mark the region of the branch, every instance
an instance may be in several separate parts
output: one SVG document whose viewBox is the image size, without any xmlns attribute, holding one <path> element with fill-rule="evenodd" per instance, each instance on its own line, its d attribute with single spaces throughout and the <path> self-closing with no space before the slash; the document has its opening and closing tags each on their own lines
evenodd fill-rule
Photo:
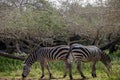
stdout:
<svg viewBox="0 0 120 80">
<path fill-rule="evenodd" d="M 23 61 L 25 60 L 25 57 L 15 56 L 16 55 L 5 53 L 7 52 L 0 51 L 0 56 L 7 57 L 8 58 L 15 59 Z"/>
<path fill-rule="evenodd" d="M 96 34 L 94 39 L 92 43 L 92 45 L 97 45 L 98 46 L 99 37 L 100 35 L 100 31 L 102 30 L 103 26 L 99 26 L 96 31 Z"/>
<path fill-rule="evenodd" d="M 117 44 L 120 40 L 120 38 L 117 39 L 110 42 L 105 45 L 101 46 L 100 49 L 103 50 L 109 49 L 111 45 L 113 45 Z"/>
</svg>

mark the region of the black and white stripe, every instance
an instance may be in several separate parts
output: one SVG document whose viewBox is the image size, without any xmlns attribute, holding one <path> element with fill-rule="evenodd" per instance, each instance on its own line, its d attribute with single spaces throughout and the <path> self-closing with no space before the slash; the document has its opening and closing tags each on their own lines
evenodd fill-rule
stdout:
<svg viewBox="0 0 120 80">
<path fill-rule="evenodd" d="M 110 57 L 98 48 L 99 47 L 93 46 L 84 46 L 80 44 L 72 44 L 70 48 L 70 53 L 69 54 L 70 56 L 68 58 L 70 62 L 71 60 L 71 62 L 75 60 L 76 62 L 77 60 L 77 68 L 83 78 L 85 78 L 85 77 L 81 70 L 81 62 L 92 62 L 93 63 L 92 66 L 92 76 L 95 77 L 96 77 L 96 66 L 95 68 L 96 62 L 101 61 L 107 68 L 109 71 L 111 61 Z M 71 58 L 72 55 L 73 58 Z"/>
<path fill-rule="evenodd" d="M 41 47 L 36 49 L 34 53 L 30 54 L 26 60 L 25 59 L 24 66 L 22 76 L 25 77 L 27 76 L 30 71 L 30 69 L 29 69 L 34 62 L 36 61 L 40 62 L 40 63 L 42 70 L 42 74 L 41 78 L 45 77 L 44 76 L 44 65 L 46 67 L 49 73 L 50 78 L 52 78 L 52 75 L 49 68 L 48 62 L 55 61 L 64 61 L 65 65 L 65 70 L 64 77 L 66 77 L 66 69 L 70 68 L 71 66 L 67 61 L 68 52 L 69 50 L 69 46 L 63 45 L 59 45 L 61 46 L 51 47 Z M 72 80 L 71 74 L 69 74 L 69 75 Z"/>
</svg>

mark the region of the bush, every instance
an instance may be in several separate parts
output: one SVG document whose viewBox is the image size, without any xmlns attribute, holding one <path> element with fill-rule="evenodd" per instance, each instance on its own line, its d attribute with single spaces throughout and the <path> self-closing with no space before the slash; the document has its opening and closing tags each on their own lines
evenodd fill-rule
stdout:
<svg viewBox="0 0 120 80">
<path fill-rule="evenodd" d="M 120 57 L 120 50 L 118 50 L 112 54 L 116 55 L 114 56 Z"/>
</svg>

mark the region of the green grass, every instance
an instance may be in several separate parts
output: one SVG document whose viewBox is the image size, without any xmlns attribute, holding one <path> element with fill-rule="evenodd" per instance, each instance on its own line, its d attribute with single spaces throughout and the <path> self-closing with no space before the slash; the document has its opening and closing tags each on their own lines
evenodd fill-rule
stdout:
<svg viewBox="0 0 120 80">
<path fill-rule="evenodd" d="M 112 70 L 109 77 L 107 75 L 105 71 L 105 66 L 100 62 L 98 62 L 96 66 L 97 68 L 97 78 L 92 78 L 91 73 L 91 67 L 90 63 L 84 63 L 82 66 L 82 70 L 83 72 L 89 80 L 120 80 L 120 59 L 119 57 L 115 57 L 114 55 L 112 63 Z M 18 60 L 8 59 L 9 58 L 0 57 L 0 78 L 7 78 L 11 80 L 11 79 L 14 80 L 16 78 L 21 78 L 22 68 L 22 64 L 23 62 Z M 64 73 L 64 63 L 62 62 L 52 62 L 48 65 L 50 65 L 51 72 L 54 74 L 52 75 L 58 78 L 63 78 L 62 77 Z M 41 69 L 39 63 L 35 62 L 37 63 L 33 64 L 32 69 L 31 67 L 31 72 L 29 74 L 27 78 L 31 78 L 35 80 L 35 79 L 38 80 L 38 79 L 41 75 Z M 74 63 L 73 66 L 72 75 L 73 73 L 73 78 L 77 79 L 81 79 L 81 77 L 78 72 L 76 68 L 76 63 Z M 48 78 L 48 73 L 45 67 L 45 78 Z M 68 80 L 69 79 L 68 75 L 67 78 L 64 79 L 64 80 Z M 62 80 L 63 80 L 63 79 L 60 79 Z"/>
</svg>

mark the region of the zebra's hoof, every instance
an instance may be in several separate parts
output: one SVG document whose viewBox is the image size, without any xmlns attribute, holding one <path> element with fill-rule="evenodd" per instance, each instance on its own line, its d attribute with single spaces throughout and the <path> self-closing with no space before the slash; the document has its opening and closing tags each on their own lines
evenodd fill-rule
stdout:
<svg viewBox="0 0 120 80">
<path fill-rule="evenodd" d="M 83 80 L 87 78 L 83 75 L 81 75 Z"/>
<path fill-rule="evenodd" d="M 93 79 L 94 78 L 97 77 L 96 74 L 92 74 Z"/>
<path fill-rule="evenodd" d="M 74 77 L 70 76 L 70 80 L 73 80 L 73 78 Z"/>
<path fill-rule="evenodd" d="M 70 80 L 73 80 L 73 78 L 70 78 Z"/>
<path fill-rule="evenodd" d="M 44 75 L 43 75 L 39 78 L 42 79 L 43 79 Z"/>
<path fill-rule="evenodd" d="M 55 79 L 55 76 L 54 78 L 50 72 L 49 78 L 50 77 L 49 79 Z"/>
<path fill-rule="evenodd" d="M 62 77 L 65 78 L 67 75 L 66 74 Z"/>
</svg>

